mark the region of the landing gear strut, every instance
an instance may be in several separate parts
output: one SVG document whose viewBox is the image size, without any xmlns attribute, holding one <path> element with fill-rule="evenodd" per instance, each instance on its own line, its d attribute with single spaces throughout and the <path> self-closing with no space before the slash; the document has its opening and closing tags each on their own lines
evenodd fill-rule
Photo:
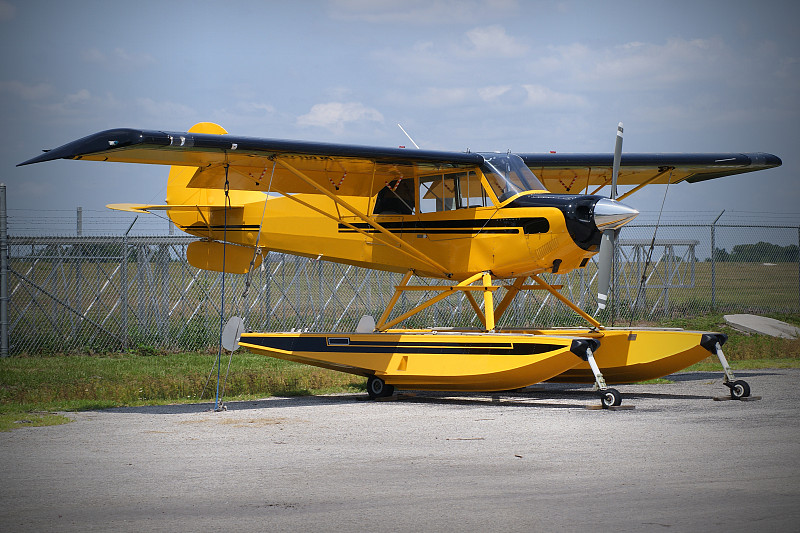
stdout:
<svg viewBox="0 0 800 533">
<path fill-rule="evenodd" d="M 367 385 L 367 392 L 370 399 L 374 400 L 378 398 L 390 397 L 394 392 L 394 386 L 385 384 L 385 381 L 380 378 L 373 375 L 368 378 Z"/>
<path fill-rule="evenodd" d="M 602 374 L 594 358 L 593 351 L 599 347 L 599 342 L 594 339 L 576 339 L 571 346 L 571 351 L 587 362 L 590 366 L 595 377 L 595 386 L 601 400 L 601 407 L 605 409 L 622 405 L 622 395 L 618 390 L 608 387 Z"/>
<path fill-rule="evenodd" d="M 601 399 L 601 404 L 604 409 L 620 406 L 622 403 L 622 397 L 619 391 L 613 388 L 608 387 L 594 358 L 591 348 L 587 348 L 586 354 L 587 360 L 594 374 L 596 382 L 596 386 Z"/>
<path fill-rule="evenodd" d="M 727 336 L 723 334 L 705 334 L 701 342 L 701 345 L 717 356 L 723 368 L 724 376 L 723 384 L 730 389 L 730 393 L 731 399 L 740 400 L 750 396 L 750 388 L 748 383 L 743 380 L 737 380 L 732 370 L 729 365 L 721 347 L 727 341 Z"/>
</svg>

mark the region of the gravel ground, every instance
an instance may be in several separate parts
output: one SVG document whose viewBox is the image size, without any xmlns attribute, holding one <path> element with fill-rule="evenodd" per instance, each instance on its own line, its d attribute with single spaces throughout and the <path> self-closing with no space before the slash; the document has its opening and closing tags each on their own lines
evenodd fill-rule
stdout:
<svg viewBox="0 0 800 533">
<path fill-rule="evenodd" d="M 0 531 L 302 531 L 612 530 L 617 531 L 796 531 L 800 522 L 800 369 L 738 372 L 762 399 L 744 402 L 712 400 L 727 395 L 719 373 L 678 373 L 671 384 L 620 386 L 626 410 L 589 409 L 600 404 L 588 387 L 542 384 L 517 393 L 485 394 L 404 393 L 390 401 L 368 402 L 365 394 L 270 399 L 230 403 L 226 412 L 212 413 L 208 404 L 128 408 L 68 414 L 75 422 L 61 426 L 22 429 L 0 434 L 2 449 Z"/>
</svg>

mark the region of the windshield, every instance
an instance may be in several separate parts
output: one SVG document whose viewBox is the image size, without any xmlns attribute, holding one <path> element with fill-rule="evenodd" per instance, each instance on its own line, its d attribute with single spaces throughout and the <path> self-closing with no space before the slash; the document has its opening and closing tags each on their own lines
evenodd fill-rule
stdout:
<svg viewBox="0 0 800 533">
<path fill-rule="evenodd" d="M 525 164 L 519 156 L 512 154 L 481 153 L 484 159 L 481 169 L 501 202 L 519 193 L 531 190 L 546 190 L 538 179 Z"/>
</svg>

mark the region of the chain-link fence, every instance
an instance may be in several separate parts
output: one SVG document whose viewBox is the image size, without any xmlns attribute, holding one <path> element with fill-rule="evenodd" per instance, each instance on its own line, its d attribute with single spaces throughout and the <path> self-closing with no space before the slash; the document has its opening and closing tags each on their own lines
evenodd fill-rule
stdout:
<svg viewBox="0 0 800 533">
<path fill-rule="evenodd" d="M 197 270 L 186 262 L 186 247 L 195 238 L 183 236 L 129 236 L 129 230 L 117 236 L 56 237 L 50 236 L 8 237 L 7 245 L 8 352 L 12 354 L 47 352 L 110 351 L 140 348 L 191 350 L 216 346 L 219 341 L 224 286 L 224 316 L 244 316 L 248 328 L 257 331 L 353 331 L 363 314 L 379 317 L 403 275 L 377 271 L 269 252 L 260 268 L 245 276 Z M 611 305 L 597 317 L 607 324 L 718 312 L 796 312 L 800 307 L 799 226 L 670 225 L 658 227 L 642 225 L 623 227 L 616 250 Z M 545 291 L 527 291 L 519 294 L 497 325 L 501 327 L 559 326 L 582 324 L 581 319 Z M 480 325 L 463 293 L 454 294 L 401 324 L 410 327 L 475 326 Z M 596 263 L 592 260 L 586 268 L 558 275 L 544 275 L 549 283 L 564 285 L 560 292 L 590 314 L 596 313 Z M 393 317 L 434 295 L 423 291 L 404 292 Z M 415 280 L 420 284 L 430 284 L 431 280 Z"/>
</svg>

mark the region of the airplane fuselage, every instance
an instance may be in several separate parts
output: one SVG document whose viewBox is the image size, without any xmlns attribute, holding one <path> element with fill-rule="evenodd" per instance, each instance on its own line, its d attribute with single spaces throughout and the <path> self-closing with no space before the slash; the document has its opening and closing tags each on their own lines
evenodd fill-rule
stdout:
<svg viewBox="0 0 800 533">
<path fill-rule="evenodd" d="M 520 195 L 498 208 L 490 206 L 420 214 L 380 214 L 372 216 L 375 222 L 399 238 L 400 244 L 382 242 L 373 238 L 379 231 L 354 214 L 344 215 L 338 220 L 320 213 L 336 210 L 330 199 L 316 195 L 297 194 L 292 197 L 270 197 L 265 206 L 263 201 L 244 204 L 244 208 L 227 212 L 227 227 L 223 219 L 224 213 L 217 212 L 211 217 L 192 212 L 169 212 L 173 221 L 185 231 L 196 236 L 243 245 L 370 268 L 399 272 L 413 269 L 422 276 L 448 277 L 425 262 L 397 251 L 405 244 L 439 263 L 454 280 L 464 279 L 477 272 L 490 271 L 497 277 L 508 278 L 547 272 L 567 271 L 584 266 L 599 247 L 601 234 L 591 219 L 591 209 L 601 197 L 589 196 L 538 194 Z M 344 200 L 364 213 L 368 208 L 369 199 L 350 197 Z"/>
</svg>

